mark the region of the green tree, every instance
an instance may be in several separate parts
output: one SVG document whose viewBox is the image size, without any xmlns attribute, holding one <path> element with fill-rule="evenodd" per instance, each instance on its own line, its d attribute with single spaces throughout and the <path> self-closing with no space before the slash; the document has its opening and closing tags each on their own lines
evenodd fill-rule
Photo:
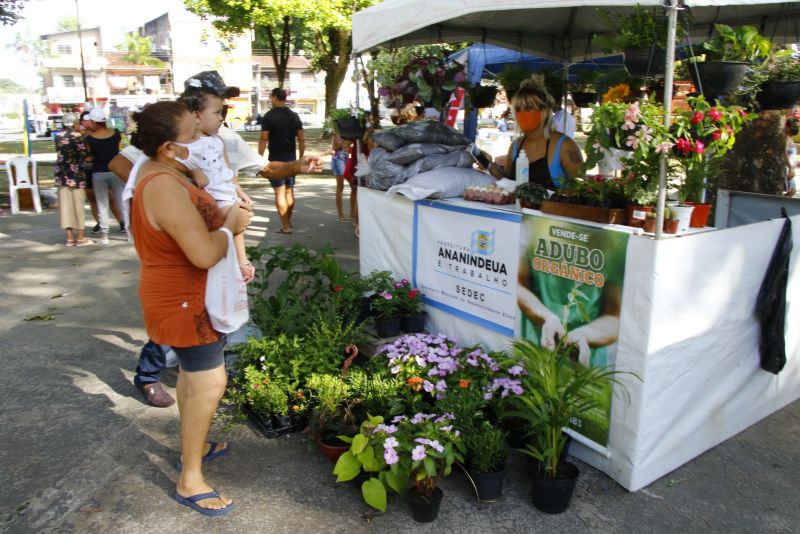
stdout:
<svg viewBox="0 0 800 534">
<path fill-rule="evenodd" d="M 125 61 L 139 65 L 143 65 L 160 67 L 164 65 L 162 61 L 152 56 L 152 39 L 149 37 L 143 37 L 136 34 L 132 32 L 125 34 L 125 42 L 114 47 L 127 53 L 122 57 Z"/>
<path fill-rule="evenodd" d="M 24 93 L 29 92 L 27 88 L 12 80 L 7 78 L 0 78 L 0 93 Z"/>
<path fill-rule="evenodd" d="M 22 18 L 20 13 L 24 6 L 27 0 L 0 0 L 0 25 L 13 25 Z"/>
<path fill-rule="evenodd" d="M 56 24 L 56 32 L 65 32 L 74 31 L 78 30 L 79 22 L 81 27 L 83 27 L 83 23 L 75 16 L 64 16 L 59 19 Z"/>
</svg>

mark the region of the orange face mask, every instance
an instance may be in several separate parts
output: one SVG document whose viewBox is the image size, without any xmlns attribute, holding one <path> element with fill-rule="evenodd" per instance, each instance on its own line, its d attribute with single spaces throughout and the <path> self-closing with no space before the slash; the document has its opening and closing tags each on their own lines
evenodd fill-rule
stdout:
<svg viewBox="0 0 800 534">
<path fill-rule="evenodd" d="M 517 123 L 523 132 L 530 132 L 535 130 L 542 124 L 542 115 L 541 111 L 538 110 L 534 111 L 518 111 L 515 115 Z"/>
</svg>

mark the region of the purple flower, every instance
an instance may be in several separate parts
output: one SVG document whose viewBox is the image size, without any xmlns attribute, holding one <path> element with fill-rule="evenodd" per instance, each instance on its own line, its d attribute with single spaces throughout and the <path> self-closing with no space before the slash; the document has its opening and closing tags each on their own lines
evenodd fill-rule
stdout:
<svg viewBox="0 0 800 534">
<path fill-rule="evenodd" d="M 400 281 L 401 286 L 406 286 L 410 285 L 410 282 L 405 278 Z"/>
<path fill-rule="evenodd" d="M 423 389 L 427 392 L 429 393 L 433 391 L 435 386 L 434 385 L 434 384 L 427 380 L 426 379 L 423 383 Z"/>
<path fill-rule="evenodd" d="M 394 448 L 389 448 L 384 450 L 384 458 L 387 465 L 391 465 L 396 464 L 399 460 L 398 454 Z"/>
<path fill-rule="evenodd" d="M 446 390 L 447 386 L 445 381 L 443 380 L 439 380 L 436 384 L 435 386 L 436 390 L 441 391 L 442 391 Z"/>
<path fill-rule="evenodd" d="M 399 282 L 397 282 L 393 284 L 393 285 L 395 289 L 399 289 L 403 287 L 403 284 Z"/>
<path fill-rule="evenodd" d="M 393 298 L 392 294 L 388 292 L 384 292 L 382 295 L 385 300 L 392 300 Z"/>
<path fill-rule="evenodd" d="M 391 373 L 396 375 L 397 374 L 400 372 L 400 366 L 395 366 L 391 368 Z"/>
<path fill-rule="evenodd" d="M 375 432 L 377 432 L 381 431 L 386 433 L 387 434 L 392 434 L 396 432 L 398 428 L 394 425 L 388 425 L 380 424 L 375 428 Z M 390 438 L 388 439 L 392 439 L 394 438 Z"/>
<path fill-rule="evenodd" d="M 444 452 L 444 448 L 438 441 L 434 440 L 433 441 L 429 441 L 428 445 L 435 450 L 440 453 Z"/>
<path fill-rule="evenodd" d="M 391 449 L 396 447 L 400 444 L 399 443 L 397 439 L 391 436 L 384 441 L 384 449 Z"/>
<path fill-rule="evenodd" d="M 509 367 L 508 373 L 511 375 L 516 376 L 521 374 L 524 370 L 522 366 L 518 365 L 515 365 L 510 368 Z"/>
<path fill-rule="evenodd" d="M 392 420 L 393 423 L 398 423 L 407 419 L 408 418 L 404 415 L 397 415 L 399 416 L 395 416 Z"/>
<path fill-rule="evenodd" d="M 419 445 L 412 450 L 412 460 L 419 461 L 423 460 L 426 456 L 425 448 L 423 445 Z"/>
</svg>

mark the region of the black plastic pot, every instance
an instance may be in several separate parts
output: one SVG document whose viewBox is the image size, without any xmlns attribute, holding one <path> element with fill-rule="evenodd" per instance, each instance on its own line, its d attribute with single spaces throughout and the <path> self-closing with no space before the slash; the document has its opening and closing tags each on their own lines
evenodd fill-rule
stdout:
<svg viewBox="0 0 800 534">
<path fill-rule="evenodd" d="M 405 333 L 416 333 L 423 332 L 425 327 L 426 313 L 424 312 L 414 315 L 406 315 L 400 318 L 400 329 Z"/>
<path fill-rule="evenodd" d="M 598 93 L 594 92 L 573 92 L 572 97 L 574 104 L 579 107 L 588 107 L 598 101 Z"/>
<path fill-rule="evenodd" d="M 698 91 L 708 99 L 723 97 L 736 91 L 751 68 L 749 64 L 744 62 L 712 61 L 707 61 L 687 65 L 693 82 Z"/>
<path fill-rule="evenodd" d="M 666 50 L 661 48 L 651 48 L 629 48 L 624 50 L 624 63 L 627 70 L 632 76 L 643 77 L 654 77 L 663 76 L 665 72 Z"/>
<path fill-rule="evenodd" d="M 408 501 L 411 508 L 412 517 L 415 521 L 425 523 L 432 522 L 438 517 L 441 501 L 443 497 L 443 491 L 437 487 L 434 491 L 433 495 L 429 497 L 424 496 L 418 493 L 415 488 L 408 491 Z"/>
<path fill-rule="evenodd" d="M 568 509 L 578 480 L 579 472 L 578 467 L 569 462 L 559 462 L 557 478 L 552 479 L 543 477 L 538 469 L 535 473 L 532 480 L 532 502 L 537 509 L 543 512 L 553 514 L 562 513 Z"/>
<path fill-rule="evenodd" d="M 790 109 L 794 107 L 800 99 L 800 81 L 767 81 L 762 84 L 759 91 L 756 96 L 757 101 L 761 110 L 777 110 Z"/>
<path fill-rule="evenodd" d="M 397 336 L 400 334 L 400 317 L 386 318 L 377 318 L 376 316 L 375 320 L 376 332 L 379 338 L 387 338 Z"/>
<path fill-rule="evenodd" d="M 363 124 L 356 118 L 351 117 L 349 118 L 337 119 L 335 122 L 336 128 L 341 138 L 347 140 L 357 140 L 361 139 L 365 131 Z"/>
<path fill-rule="evenodd" d="M 471 470 L 470 472 L 472 480 L 474 481 L 477 491 L 479 500 L 490 502 L 499 499 L 502 495 L 504 476 L 504 467 L 498 471 L 485 473 Z"/>
</svg>

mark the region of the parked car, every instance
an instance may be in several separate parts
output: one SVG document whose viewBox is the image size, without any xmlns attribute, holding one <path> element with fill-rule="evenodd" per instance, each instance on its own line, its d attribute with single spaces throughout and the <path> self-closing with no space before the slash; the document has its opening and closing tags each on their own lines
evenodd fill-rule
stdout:
<svg viewBox="0 0 800 534">
<path fill-rule="evenodd" d="M 303 126 L 314 127 L 321 127 L 323 122 L 322 118 L 305 108 L 291 108 L 291 110 L 298 114 L 302 122 Z"/>
</svg>

